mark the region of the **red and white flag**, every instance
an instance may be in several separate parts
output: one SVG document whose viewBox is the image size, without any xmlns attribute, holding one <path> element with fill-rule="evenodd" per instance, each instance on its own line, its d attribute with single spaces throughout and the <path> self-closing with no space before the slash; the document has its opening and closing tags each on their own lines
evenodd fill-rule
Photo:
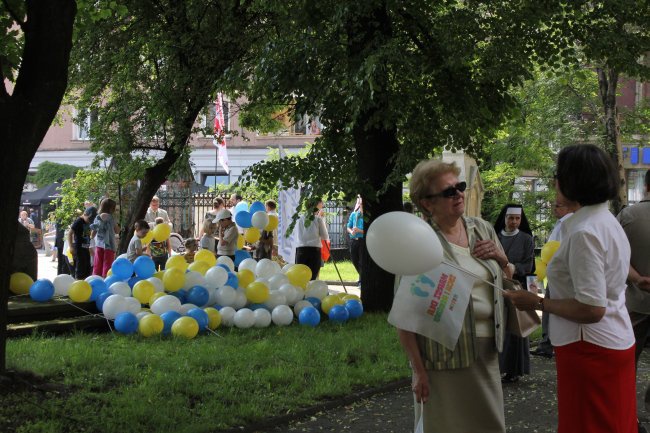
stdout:
<svg viewBox="0 0 650 433">
<path fill-rule="evenodd" d="M 225 136 L 225 123 L 223 109 L 223 103 L 222 94 L 218 92 L 215 104 L 214 133 L 213 143 L 218 149 L 218 160 L 227 174 L 230 171 Z"/>
</svg>

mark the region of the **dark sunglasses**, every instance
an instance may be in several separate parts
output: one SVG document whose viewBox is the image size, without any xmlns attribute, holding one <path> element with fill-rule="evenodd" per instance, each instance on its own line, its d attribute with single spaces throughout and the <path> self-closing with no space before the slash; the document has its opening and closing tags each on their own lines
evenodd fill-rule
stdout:
<svg viewBox="0 0 650 433">
<path fill-rule="evenodd" d="M 467 186 L 466 182 L 462 181 L 464 182 L 460 182 L 454 186 L 450 186 L 439 193 L 435 194 L 430 194 L 424 197 L 430 199 L 438 197 L 448 198 L 452 198 L 458 195 L 459 192 L 464 192 Z"/>
</svg>

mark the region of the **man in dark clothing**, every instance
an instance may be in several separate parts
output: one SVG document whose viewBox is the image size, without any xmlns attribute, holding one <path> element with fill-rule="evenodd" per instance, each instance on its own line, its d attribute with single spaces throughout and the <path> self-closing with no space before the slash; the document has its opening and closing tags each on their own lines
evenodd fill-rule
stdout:
<svg viewBox="0 0 650 433">
<path fill-rule="evenodd" d="M 92 271 L 90 259 L 90 234 L 91 232 L 90 225 L 94 220 L 97 214 L 97 209 L 93 206 L 87 208 L 82 215 L 75 220 L 68 235 L 68 241 L 74 260 L 74 277 L 77 279 L 84 279 L 90 275 Z"/>
</svg>

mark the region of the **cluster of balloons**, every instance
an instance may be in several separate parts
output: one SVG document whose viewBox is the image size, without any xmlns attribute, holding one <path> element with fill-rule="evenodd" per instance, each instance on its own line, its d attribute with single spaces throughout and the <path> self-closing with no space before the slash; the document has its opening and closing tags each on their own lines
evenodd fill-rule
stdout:
<svg viewBox="0 0 650 433">
<path fill-rule="evenodd" d="M 535 272 L 537 277 L 540 281 L 546 278 L 546 270 L 547 266 L 550 262 L 560 246 L 560 241 L 549 241 L 542 247 L 540 257 L 535 259 Z"/>
<path fill-rule="evenodd" d="M 235 223 L 240 227 L 245 229 L 244 234 L 240 236 L 238 243 L 238 248 L 242 249 L 244 242 L 255 243 L 260 239 L 262 231 L 270 231 L 274 230 L 278 227 L 279 221 L 277 214 L 267 214 L 265 206 L 262 202 L 258 201 L 251 203 L 250 208 L 247 202 L 243 201 L 237 204 L 233 210 L 234 218 Z"/>
<path fill-rule="evenodd" d="M 237 273 L 233 261 L 228 257 L 217 258 L 210 252 L 202 249 L 196 253 L 192 264 L 188 264 L 183 255 L 174 255 L 168 259 L 165 270 L 157 272 L 151 258 L 147 256 L 138 257 L 133 263 L 122 257 L 116 259 L 107 278 L 92 276 L 84 280 L 76 280 L 69 275 L 59 275 L 52 281 L 41 279 L 34 282 L 28 275 L 17 273 L 12 275 L 10 287 L 15 294 L 29 294 L 35 301 L 47 301 L 55 295 L 67 296 L 74 302 L 94 302 L 107 319 L 113 320 L 116 331 L 125 334 L 138 333 L 145 337 L 169 334 L 192 339 L 202 331 L 213 330 L 222 325 L 241 328 L 276 326 L 288 326 L 296 320 L 299 324 L 315 327 L 324 316 L 336 324 L 360 317 L 363 313 L 363 307 L 357 295 L 341 294 L 330 294 L 326 283 L 319 280 L 311 281 L 311 270 L 306 265 L 290 264 L 282 268 L 279 264 L 269 259 L 263 259 L 258 262 L 249 257 L 241 259 Z"/>
</svg>

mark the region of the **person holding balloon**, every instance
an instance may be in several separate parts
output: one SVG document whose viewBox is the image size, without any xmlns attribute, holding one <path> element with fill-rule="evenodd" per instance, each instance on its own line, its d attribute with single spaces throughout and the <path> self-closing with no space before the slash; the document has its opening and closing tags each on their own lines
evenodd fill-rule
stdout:
<svg viewBox="0 0 650 433">
<path fill-rule="evenodd" d="M 235 252 L 237 248 L 237 242 L 239 235 L 237 226 L 232 219 L 232 214 L 228 209 L 224 209 L 219 212 L 214 220 L 214 223 L 218 224 L 218 236 L 219 240 L 217 246 L 217 257 L 226 256 L 230 257 L 233 262 L 235 261 Z"/>
<path fill-rule="evenodd" d="M 146 251 L 142 241 L 147 235 L 149 233 L 150 227 L 148 222 L 144 220 L 137 220 L 134 225 L 134 234 L 132 238 L 129 243 L 127 250 L 127 257 L 132 263 L 139 257 L 145 255 L 149 255 Z"/>
<path fill-rule="evenodd" d="M 501 288 L 504 274 L 508 269 L 508 260 L 491 224 L 479 218 L 465 217 L 464 193 L 467 184 L 459 180 L 460 169 L 454 164 L 431 159 L 421 162 L 415 167 L 410 182 L 410 196 L 438 237 L 442 246 L 443 260 L 476 276 L 471 291 L 470 299 L 456 346 L 452 351 L 432 339 L 398 328 L 400 342 L 409 359 L 412 370 L 412 386 L 415 402 L 415 424 L 422 417 L 424 432 L 485 432 L 505 432 L 503 395 L 497 353 L 502 349 L 505 331 L 503 300 Z"/>
<path fill-rule="evenodd" d="M 616 198 L 620 185 L 616 164 L 607 153 L 595 145 L 577 145 L 564 148 L 559 152 L 555 180 L 558 199 L 576 209 L 573 216 L 563 223 L 563 240 L 547 268 L 547 277 L 552 290 L 549 300 L 528 291 L 516 291 L 505 294 L 519 310 L 545 310 L 550 314 L 549 325 L 556 358 L 558 406 L 558 432 L 608 432 L 637 433 L 635 366 L 635 338 L 625 302 L 626 281 L 630 267 L 631 250 L 625 232 L 608 208 L 607 201 Z"/>
<path fill-rule="evenodd" d="M 265 258 L 271 259 L 273 254 L 274 241 L 275 237 L 275 230 L 266 230 L 266 228 L 261 231 L 260 239 L 255 243 L 253 251 L 253 257 L 258 261 Z M 265 203 L 265 209 L 267 214 L 271 215 L 275 214 L 277 206 L 275 201 L 271 200 L 267 200 Z M 271 224 L 267 224 L 268 227 Z"/>
<path fill-rule="evenodd" d="M 152 239 L 149 243 L 147 247 L 147 251 L 153 260 L 154 264 L 156 270 L 165 270 L 166 261 L 171 255 L 172 248 L 171 243 L 168 236 L 167 239 L 161 240 Z M 155 221 L 156 227 L 160 224 L 164 224 L 164 219 L 161 217 L 157 217 Z M 155 232 L 155 226 L 154 229 Z"/>
</svg>

